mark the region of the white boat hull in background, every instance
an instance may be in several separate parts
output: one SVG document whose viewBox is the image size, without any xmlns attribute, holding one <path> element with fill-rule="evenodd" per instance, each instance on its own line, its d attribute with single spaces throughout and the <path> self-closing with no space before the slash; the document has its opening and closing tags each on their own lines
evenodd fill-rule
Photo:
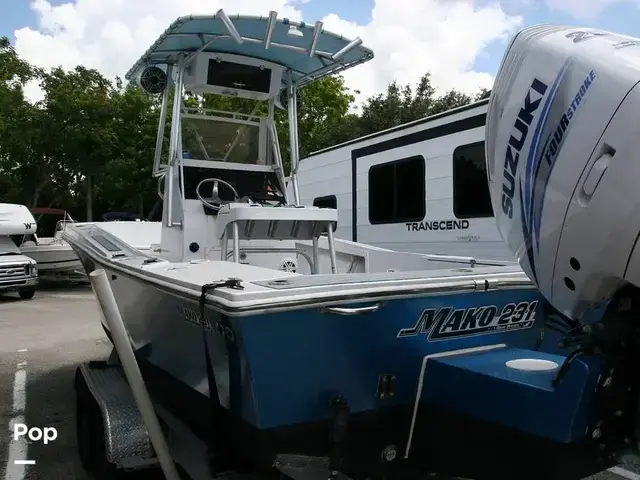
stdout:
<svg viewBox="0 0 640 480">
<path fill-rule="evenodd" d="M 20 247 L 23 254 L 35 260 L 41 276 L 51 278 L 86 280 L 86 274 L 80 260 L 69 244 L 60 238 L 54 237 L 41 237 L 37 246 L 31 242 L 24 244 Z M 139 250 L 149 252 L 154 244 L 160 245 L 161 222 L 96 222 L 101 228 Z"/>
<path fill-rule="evenodd" d="M 80 272 L 83 270 L 81 262 L 69 244 L 59 240 L 54 243 L 47 243 L 47 239 L 42 239 L 41 245 L 28 245 L 20 247 L 22 253 L 36 261 L 38 270 L 42 275 L 53 274 L 72 273 L 76 271 Z"/>
</svg>

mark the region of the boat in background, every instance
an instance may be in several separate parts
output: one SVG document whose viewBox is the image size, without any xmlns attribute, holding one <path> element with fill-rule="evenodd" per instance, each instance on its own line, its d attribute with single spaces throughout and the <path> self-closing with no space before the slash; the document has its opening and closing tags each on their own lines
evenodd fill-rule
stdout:
<svg viewBox="0 0 640 480">
<path fill-rule="evenodd" d="M 57 221 L 53 230 L 53 236 L 40 236 L 36 233 L 25 234 L 19 244 L 20 252 L 36 261 L 40 276 L 43 281 L 88 281 L 80 260 L 69 244 L 62 238 L 62 234 L 67 224 L 75 222 L 66 210 L 54 208 L 37 208 L 31 208 L 32 215 L 43 215 L 62 216 L 62 219 Z M 42 230 L 40 222 L 37 229 Z"/>
<path fill-rule="evenodd" d="M 149 221 L 140 215 L 135 213 L 129 212 L 105 212 L 102 216 L 104 222 L 119 221 Z"/>
</svg>

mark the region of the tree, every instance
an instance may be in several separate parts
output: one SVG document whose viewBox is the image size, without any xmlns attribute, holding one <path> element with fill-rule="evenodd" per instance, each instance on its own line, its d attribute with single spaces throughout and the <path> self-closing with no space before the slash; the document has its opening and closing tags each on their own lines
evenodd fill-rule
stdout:
<svg viewBox="0 0 640 480">
<path fill-rule="evenodd" d="M 313 152 L 334 144 L 336 130 L 344 125 L 344 119 L 355 99 L 346 86 L 342 76 L 330 76 L 313 83 L 300 90 L 300 106 L 298 112 L 299 145 L 301 158 Z M 286 128 L 282 128 L 282 132 L 288 139 L 288 123 Z M 281 123 L 285 123 L 284 117 Z"/>
<path fill-rule="evenodd" d="M 454 108 L 471 103 L 472 98 L 462 93 L 452 90 L 439 97 L 434 97 L 436 89 L 432 86 L 430 74 L 426 73 L 420 80 L 414 92 L 410 85 L 401 87 L 394 81 L 388 86 L 387 91 L 370 98 L 364 103 L 360 120 L 361 127 L 357 133 L 361 134 L 370 134 L 445 111 Z"/>
<path fill-rule="evenodd" d="M 432 115 L 440 113 L 468 104 L 472 102 L 472 98 L 465 94 L 451 89 L 449 92 L 433 100 L 429 111 L 429 115 Z"/>
<path fill-rule="evenodd" d="M 50 133 L 42 129 L 42 116 L 40 110 L 28 102 L 24 95 L 24 87 L 27 82 L 38 79 L 42 75 L 41 71 L 20 58 L 5 36 L 0 41 L 0 110 L 2 114 L 0 118 L 0 169 L 3 179 L 3 183 L 13 186 L 4 191 L 7 200 L 34 205 L 38 202 L 40 195 L 52 178 L 47 174 L 53 173 L 46 168 L 47 160 L 43 159 L 42 138 Z M 22 189 L 17 189 L 15 185 L 23 185 Z"/>
<path fill-rule="evenodd" d="M 484 88 L 482 88 L 475 98 L 475 101 L 478 101 L 489 98 L 491 93 L 491 90 Z"/>
<path fill-rule="evenodd" d="M 157 198 L 156 189 L 156 180 L 152 178 L 152 171 L 154 152 L 159 116 L 159 102 L 157 97 L 150 96 L 135 85 L 131 84 L 124 88 L 116 89 L 112 94 L 110 100 L 113 113 L 113 122 L 109 129 L 116 141 L 110 150 L 111 156 L 106 162 L 95 192 L 100 205 L 104 209 L 114 211 L 121 210 L 134 211 L 143 216 L 151 209 Z"/>
<path fill-rule="evenodd" d="M 113 127 L 115 113 L 110 97 L 113 92 L 113 85 L 97 71 L 80 66 L 66 73 L 62 68 L 56 68 L 44 75 L 41 85 L 45 93 L 45 98 L 41 105 L 45 113 L 44 124 L 49 134 L 46 143 L 46 149 L 64 170 L 76 191 L 84 185 L 87 222 L 93 219 L 93 181 L 102 170 L 109 160 L 118 140 Z"/>
</svg>

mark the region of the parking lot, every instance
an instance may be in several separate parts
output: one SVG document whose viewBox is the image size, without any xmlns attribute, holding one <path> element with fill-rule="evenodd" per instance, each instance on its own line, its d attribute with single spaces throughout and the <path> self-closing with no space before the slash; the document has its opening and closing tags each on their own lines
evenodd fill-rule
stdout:
<svg viewBox="0 0 640 480">
<path fill-rule="evenodd" d="M 32 301 L 20 301 L 17 296 L 0 296 L 0 421 L 4 426 L 0 441 L 0 464 L 6 480 L 34 479 L 89 479 L 81 468 L 76 452 L 75 437 L 73 377 L 77 364 L 87 359 L 103 357 L 109 350 L 108 341 L 101 330 L 98 309 L 89 286 L 39 291 Z M 41 442 L 11 442 L 12 422 L 22 423 L 29 427 L 54 427 L 59 437 L 46 445 Z M 13 462 L 30 459 L 35 465 L 20 465 Z"/>
<path fill-rule="evenodd" d="M 76 366 L 83 361 L 105 358 L 111 348 L 100 326 L 98 306 L 88 285 L 70 288 L 52 288 L 40 290 L 32 301 L 20 301 L 17 296 L 0 297 L 0 421 L 2 427 L 0 441 L 0 480 L 71 480 L 90 480 L 79 464 L 76 446 L 75 433 L 73 378 Z M 13 423 L 21 423 L 30 428 L 54 427 L 57 431 L 57 438 L 46 445 L 41 441 L 12 441 Z M 634 458 L 628 458 L 615 473 L 607 472 L 594 476 L 591 480 L 640 480 L 640 463 Z M 19 464 L 28 459 L 32 464 Z"/>
</svg>

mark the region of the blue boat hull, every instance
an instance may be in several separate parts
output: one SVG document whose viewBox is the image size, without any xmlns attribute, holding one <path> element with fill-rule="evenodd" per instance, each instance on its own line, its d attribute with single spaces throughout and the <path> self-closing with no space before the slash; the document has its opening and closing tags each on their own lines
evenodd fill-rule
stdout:
<svg viewBox="0 0 640 480">
<path fill-rule="evenodd" d="M 600 364 L 578 360 L 577 377 L 563 390 L 551 388 L 552 372 L 539 385 L 513 380 L 505 371 L 505 359 L 480 351 L 483 361 L 458 364 L 437 357 L 446 352 L 487 348 L 509 349 L 514 357 L 557 354 L 558 335 L 544 335 L 545 302 L 537 290 L 530 288 L 400 298 L 383 303 L 377 311 L 355 316 L 335 315 L 319 308 L 234 317 L 207 303 L 202 318 L 198 295 L 178 295 L 151 282 L 143 282 L 123 270 L 77 250 L 88 272 L 101 267 L 107 271 L 118 305 L 133 340 L 147 385 L 155 400 L 165 405 L 195 432 L 236 464 L 270 472 L 278 455 L 289 454 L 324 457 L 337 448 L 330 439 L 337 423 L 332 402 L 342 398 L 348 411 L 345 441 L 340 443 L 341 470 L 355 478 L 391 471 L 400 478 L 432 472 L 485 478 L 580 478 L 607 466 L 593 454 L 593 443 L 583 441 L 585 427 L 589 428 L 591 396 L 575 389 L 592 387 L 600 375 Z M 217 391 L 209 396 L 209 381 L 206 367 L 205 338 Z M 536 413 L 543 424 L 519 420 L 532 413 L 517 405 L 547 409 Z M 527 462 L 527 472 L 510 462 L 503 463 L 503 473 L 497 465 L 509 451 L 510 459 Z M 532 465 L 531 459 L 544 454 L 550 461 Z M 581 466 L 562 467 L 570 459 L 579 458 Z M 548 415 L 556 404 L 564 406 L 558 415 Z M 490 399 L 504 393 L 504 397 L 491 408 Z M 470 360 L 474 355 L 464 354 L 451 356 Z M 513 402 L 513 412 L 505 415 L 509 402 Z M 425 370 L 425 357 L 435 357 Z M 538 398 L 533 395 L 535 389 L 545 390 Z M 519 394 L 529 396 L 527 401 L 518 401 Z"/>
</svg>

